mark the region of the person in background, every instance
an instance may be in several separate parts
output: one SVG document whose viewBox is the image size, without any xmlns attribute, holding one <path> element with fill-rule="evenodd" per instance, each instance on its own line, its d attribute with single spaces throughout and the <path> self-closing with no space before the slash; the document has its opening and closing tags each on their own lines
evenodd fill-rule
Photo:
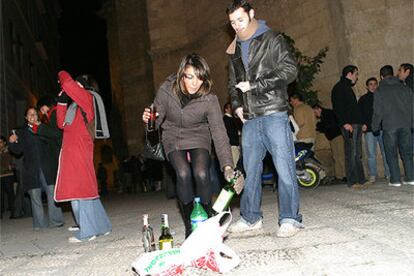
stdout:
<svg viewBox="0 0 414 276">
<path fill-rule="evenodd" d="M 404 63 L 400 65 L 397 76 L 398 76 L 399 79 L 414 92 L 414 68 L 413 64 L 408 63 Z"/>
<path fill-rule="evenodd" d="M 358 68 L 353 65 L 348 65 L 343 68 L 340 80 L 336 83 L 331 92 L 331 99 L 334 112 L 338 121 L 345 144 L 345 163 L 348 186 L 357 189 L 365 188 L 364 184 L 370 184 L 366 181 L 362 161 L 362 128 L 363 120 L 357 101 L 355 94 L 352 88 L 358 80 Z"/>
<path fill-rule="evenodd" d="M 27 191 L 30 197 L 33 217 L 33 227 L 35 231 L 48 227 L 60 227 L 64 225 L 63 215 L 61 208 L 57 207 L 53 198 L 55 185 L 53 167 L 48 145 L 46 140 L 37 134 L 38 129 L 41 124 L 38 118 L 38 110 L 31 106 L 26 109 L 25 118 L 27 123 L 24 128 L 16 130 L 9 138 L 9 147 L 12 152 L 16 154 L 23 154 L 23 184 L 25 191 Z M 46 193 L 47 199 L 49 223 L 44 214 L 42 199 L 42 190 Z"/>
<path fill-rule="evenodd" d="M 0 181 L 0 189 L 1 187 L 0 194 L 1 197 L 0 202 L 1 206 L 0 207 L 0 218 L 3 218 L 3 214 L 6 210 L 10 211 L 10 217 L 12 217 L 14 212 L 14 203 L 15 195 L 13 185 L 15 178 L 13 171 L 13 158 L 8 149 L 6 137 L 2 136 L 0 138 L 0 159 L 1 165 L 0 170 L 1 168 Z M 7 209 L 5 205 L 6 199 L 8 204 Z"/>
<path fill-rule="evenodd" d="M 362 131 L 364 132 L 368 163 L 369 178 L 368 182 L 375 183 L 377 176 L 378 178 L 377 165 L 377 145 L 379 145 L 383 161 L 384 169 L 384 176 L 388 179 L 390 175 L 389 168 L 387 163 L 384 149 L 383 138 L 383 133 L 382 129 L 377 132 L 373 132 L 371 125 L 372 121 L 373 111 L 374 94 L 378 86 L 378 81 L 374 76 L 366 80 L 366 84 L 367 92 L 359 99 L 358 104 L 362 115 L 363 121 Z"/>
<path fill-rule="evenodd" d="M 312 107 L 315 115 L 318 120 L 319 120 L 316 125 L 316 130 L 324 134 L 330 144 L 332 155 L 334 162 L 334 166 L 335 182 L 340 183 L 346 183 L 347 181 L 345 174 L 345 164 L 344 141 L 335 115 L 333 111 L 334 110 L 323 108 L 318 104 L 317 104 Z"/>
<path fill-rule="evenodd" d="M 312 149 L 314 148 L 316 136 L 316 119 L 313 112 L 312 108 L 308 105 L 303 102 L 302 96 L 297 93 L 293 93 L 295 94 L 290 95 L 289 100 L 290 103 L 293 108 L 293 116 L 295 121 L 299 127 L 298 133 L 296 134 L 297 142 L 309 143 L 313 143 Z"/>
<path fill-rule="evenodd" d="M 69 238 L 69 242 L 74 243 L 93 240 L 100 235 L 106 235 L 110 233 L 112 229 L 112 225 L 99 198 L 97 180 L 93 161 L 94 145 L 94 139 L 88 129 L 97 114 L 95 114 L 92 94 L 88 90 L 98 91 L 96 81 L 89 75 L 80 75 L 75 80 L 65 71 L 60 71 L 58 75 L 59 80 L 62 90 L 59 94 L 57 99 L 58 103 L 57 108 L 57 126 L 63 130 L 63 138 L 55 192 L 55 200 L 58 202 L 70 201 L 74 215 L 78 228 L 74 227 L 68 230 L 74 230 L 74 236 Z M 69 101 L 73 102 L 68 106 Z"/>
<path fill-rule="evenodd" d="M 402 184 L 414 185 L 413 143 L 411 129 L 413 128 L 414 96 L 410 88 L 402 83 L 394 74 L 393 69 L 391 65 L 385 65 L 380 70 L 380 74 L 381 80 L 377 90 L 374 95 L 374 100 L 372 124 L 372 131 L 376 132 L 380 130 L 382 125 L 385 153 L 390 172 L 390 180 L 388 185 L 394 187 L 401 187 L 401 179 L 398 154 L 400 154 L 404 167 L 405 177 Z"/>
<path fill-rule="evenodd" d="M 245 0 L 236 0 L 228 5 L 226 12 L 231 26 L 234 30 L 236 37 L 226 50 L 229 57 L 229 92 L 234 113 L 239 117 L 244 124 L 242 130 L 242 145 L 243 163 L 246 174 L 246 184 L 241 198 L 240 209 L 241 219 L 229 227 L 229 231 L 233 233 L 262 229 L 262 216 L 261 205 L 263 160 L 269 150 L 278 173 L 279 223 L 278 237 L 290 237 L 296 235 L 303 226 L 302 221 L 302 216 L 299 212 L 299 194 L 295 168 L 293 139 L 289 125 L 287 85 L 294 81 L 298 72 L 297 63 L 289 47 L 281 33 L 273 32 L 264 21 L 254 19 L 255 12 L 251 5 Z"/>
<path fill-rule="evenodd" d="M 201 197 L 201 203 L 206 212 L 211 214 L 212 206 L 211 207 L 212 196 L 210 176 L 209 172 L 211 156 L 211 145 L 213 140 L 220 166 L 226 180 L 230 180 L 234 175 L 233 164 L 229 141 L 224 125 L 221 111 L 217 96 L 211 92 L 212 84 L 209 66 L 204 58 L 197 54 L 189 54 L 181 60 L 177 73 L 169 76 L 159 89 L 154 102 L 158 115 L 155 126 L 162 129 L 162 143 L 167 157 L 176 172 L 177 190 L 179 204 L 183 217 L 185 228 L 185 237 L 189 236 L 191 232 L 191 224 L 190 217 L 193 207 L 193 201 L 196 196 Z M 147 107 L 142 114 L 143 121 L 147 123 L 150 116 L 150 111 Z M 193 179 L 194 177 L 196 190 L 193 190 Z"/>
<path fill-rule="evenodd" d="M 56 180 L 56 176 L 58 167 L 59 160 L 59 156 L 62 143 L 62 130 L 58 128 L 57 124 L 56 113 L 56 105 L 53 100 L 53 99 L 47 96 L 43 96 L 37 103 L 37 106 L 39 110 L 43 117 L 43 124 L 40 124 L 38 128 L 37 134 L 43 137 L 47 140 L 52 161 L 52 169 L 54 173 L 54 181 Z"/>
</svg>

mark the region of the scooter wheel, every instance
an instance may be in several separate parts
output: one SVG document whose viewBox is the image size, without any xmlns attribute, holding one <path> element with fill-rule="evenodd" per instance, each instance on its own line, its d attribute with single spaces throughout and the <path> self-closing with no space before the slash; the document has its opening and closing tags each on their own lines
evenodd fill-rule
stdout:
<svg viewBox="0 0 414 276">
<path fill-rule="evenodd" d="M 308 166 L 305 166 L 305 175 L 302 177 L 298 177 L 298 182 L 301 187 L 306 188 L 312 188 L 318 185 L 319 183 L 319 175 L 317 171 L 313 168 Z"/>
</svg>

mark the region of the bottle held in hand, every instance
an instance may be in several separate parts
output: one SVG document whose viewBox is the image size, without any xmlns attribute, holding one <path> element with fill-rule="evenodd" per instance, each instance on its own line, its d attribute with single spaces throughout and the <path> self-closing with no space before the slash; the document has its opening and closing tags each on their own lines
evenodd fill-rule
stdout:
<svg viewBox="0 0 414 276">
<path fill-rule="evenodd" d="M 167 250 L 173 248 L 173 237 L 170 231 L 168 220 L 168 215 L 166 214 L 162 214 L 161 217 L 161 234 L 159 238 L 159 249 L 162 250 Z"/>
<path fill-rule="evenodd" d="M 234 188 L 235 183 L 236 184 L 237 180 L 241 175 L 242 174 L 238 171 L 234 172 L 234 176 L 231 180 L 227 182 L 221 191 L 212 208 L 214 211 L 218 213 L 223 211 L 227 209 L 233 197 L 236 192 Z"/>
<path fill-rule="evenodd" d="M 155 129 L 156 113 L 156 109 L 153 103 L 149 106 L 150 112 L 150 116 L 148 120 L 147 126 L 147 130 L 150 131 L 156 130 Z"/>
<path fill-rule="evenodd" d="M 148 219 L 148 214 L 144 214 L 143 217 L 143 221 L 142 238 L 144 250 L 146 252 L 151 252 L 156 250 L 155 240 L 154 237 L 154 233 L 152 228 L 149 224 Z"/>
</svg>

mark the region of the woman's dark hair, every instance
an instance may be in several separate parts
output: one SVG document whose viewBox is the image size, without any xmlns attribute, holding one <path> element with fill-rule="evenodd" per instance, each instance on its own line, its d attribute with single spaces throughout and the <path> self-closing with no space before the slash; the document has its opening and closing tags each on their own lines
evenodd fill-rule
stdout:
<svg viewBox="0 0 414 276">
<path fill-rule="evenodd" d="M 228 15 L 233 13 L 235 11 L 240 8 L 243 8 L 246 13 L 249 13 L 250 10 L 254 8 L 245 0 L 235 0 L 231 3 L 229 4 L 226 10 L 226 14 Z"/>
<path fill-rule="evenodd" d="M 88 90 L 92 90 L 96 92 L 99 92 L 99 88 L 98 84 L 96 80 L 92 75 L 86 74 L 81 74 L 76 77 L 75 80 L 76 81 L 82 84 L 83 87 Z"/>
<path fill-rule="evenodd" d="M 183 78 L 184 78 L 184 71 L 188 66 L 192 66 L 194 70 L 195 76 L 203 82 L 197 94 L 202 95 L 209 94 L 212 86 L 212 82 L 210 74 L 210 69 L 205 59 L 199 55 L 194 53 L 188 55 L 183 58 L 180 64 L 176 75 L 177 77 L 176 81 L 173 87 L 175 93 L 179 96 L 179 93 L 183 93 L 187 95 L 190 94 L 186 91 Z"/>
<path fill-rule="evenodd" d="M 29 106 L 25 109 L 24 116 L 25 117 L 26 117 L 29 110 L 32 109 L 34 109 L 37 113 L 38 111 L 38 109 L 34 106 Z"/>
</svg>

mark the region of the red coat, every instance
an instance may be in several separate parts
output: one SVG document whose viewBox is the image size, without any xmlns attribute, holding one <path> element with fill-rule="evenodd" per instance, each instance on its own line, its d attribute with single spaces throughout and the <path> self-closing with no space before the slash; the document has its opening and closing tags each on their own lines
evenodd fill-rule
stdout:
<svg viewBox="0 0 414 276">
<path fill-rule="evenodd" d="M 76 83 L 67 72 L 63 71 L 59 72 L 60 83 L 62 88 L 72 100 L 78 104 L 78 108 L 73 122 L 69 125 L 64 125 L 64 121 L 67 109 L 67 104 L 58 103 L 57 108 L 57 121 L 58 127 L 63 129 L 63 138 L 59 161 L 59 166 L 55 189 L 55 199 L 57 202 L 84 199 L 94 199 L 99 197 L 96 177 L 93 160 L 94 143 L 86 127 L 85 122 L 79 107 L 86 113 L 86 117 L 89 123 L 94 118 L 93 99 L 92 95 Z"/>
</svg>

